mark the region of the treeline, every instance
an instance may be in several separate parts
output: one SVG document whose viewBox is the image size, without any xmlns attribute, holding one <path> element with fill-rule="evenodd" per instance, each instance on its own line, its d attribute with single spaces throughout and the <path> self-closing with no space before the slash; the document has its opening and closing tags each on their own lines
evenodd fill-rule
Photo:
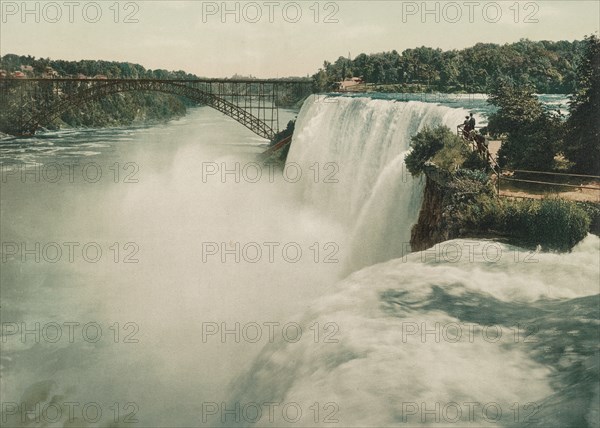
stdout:
<svg viewBox="0 0 600 428">
<path fill-rule="evenodd" d="M 31 56 L 21 56 L 12 54 L 8 54 L 0 58 L 0 68 L 10 73 L 21 70 L 21 66 L 31 66 L 33 69 L 33 77 L 41 77 L 45 72 L 47 67 L 51 67 L 57 73 L 58 77 L 76 77 L 79 73 L 89 77 L 93 77 L 97 75 L 103 75 L 109 78 L 145 78 L 168 79 L 197 78 L 197 76 L 181 71 L 170 71 L 161 69 L 155 70 L 147 69 L 140 65 L 127 62 L 123 62 L 96 60 L 83 60 L 77 61 L 55 60 L 48 58 L 38 58 Z"/>
<path fill-rule="evenodd" d="M 371 54 L 362 53 L 353 59 L 340 57 L 333 63 L 326 61 L 323 66 L 313 77 L 314 86 L 317 91 L 328 91 L 336 88 L 336 82 L 352 77 L 360 77 L 369 84 L 384 85 L 393 85 L 387 90 L 398 91 L 414 89 L 447 92 L 487 93 L 499 78 L 511 78 L 516 84 L 533 86 L 538 93 L 572 93 L 575 88 L 576 67 L 582 53 L 584 41 L 532 41 L 522 38 L 519 42 L 501 45 L 489 43 L 479 43 L 466 49 L 445 51 L 424 46 L 412 49 L 407 49 L 400 53 L 395 51 Z"/>
<path fill-rule="evenodd" d="M 90 101 L 83 106 L 65 112 L 53 124 L 48 124 L 48 128 L 58 128 L 65 125 L 79 127 L 121 126 L 146 121 L 161 121 L 185 115 L 187 108 L 194 103 L 184 98 L 156 92 L 126 92 L 105 97 L 101 99 Z M 0 68 L 10 74 L 21 70 L 28 77 L 40 77 L 47 75 L 50 67 L 55 77 L 75 77 L 82 75 L 89 77 L 100 75 L 110 78 L 148 78 L 165 79 L 198 78 L 182 71 L 149 70 L 138 64 L 123 62 L 86 60 L 76 61 L 54 60 L 46 58 L 8 54 L 0 58 Z M 9 96 L 3 101 L 7 104 L 1 106 L 0 122 L 10 123 L 18 110 L 19 95 L 16 91 L 13 98 Z"/>
</svg>

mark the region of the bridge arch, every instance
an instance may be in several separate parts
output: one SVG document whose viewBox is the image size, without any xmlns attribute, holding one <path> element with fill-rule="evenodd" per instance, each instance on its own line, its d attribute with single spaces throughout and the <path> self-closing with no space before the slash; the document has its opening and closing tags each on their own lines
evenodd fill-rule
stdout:
<svg viewBox="0 0 600 428">
<path fill-rule="evenodd" d="M 184 82 L 152 80 L 108 80 L 101 83 L 97 83 L 82 90 L 77 91 L 61 99 L 53 104 L 43 113 L 30 118 L 23 126 L 23 130 L 32 134 L 43 125 L 49 123 L 63 113 L 74 107 L 78 107 L 90 101 L 114 94 L 133 91 L 144 91 L 159 92 L 184 97 L 210 107 L 232 118 L 256 134 L 269 140 L 273 138 L 276 131 L 264 121 L 243 108 L 219 96 L 189 85 Z"/>
</svg>

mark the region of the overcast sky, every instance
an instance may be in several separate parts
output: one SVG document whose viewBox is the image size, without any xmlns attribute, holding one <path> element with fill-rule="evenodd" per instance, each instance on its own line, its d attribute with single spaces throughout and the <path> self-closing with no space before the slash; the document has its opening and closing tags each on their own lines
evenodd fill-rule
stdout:
<svg viewBox="0 0 600 428">
<path fill-rule="evenodd" d="M 301 76 L 314 73 L 326 59 L 332 61 L 341 56 L 405 49 L 423 45 L 447 49 L 468 47 L 478 42 L 508 43 L 524 38 L 535 40 L 574 40 L 599 31 L 600 2 L 596 0 L 584 1 L 452 1 L 430 2 L 414 1 L 274 1 L 238 2 L 172 1 L 88 1 L 24 2 L 0 0 L 2 15 L 0 21 L 0 55 L 11 53 L 70 60 L 95 59 L 126 61 L 141 64 L 150 69 L 184 70 L 201 76 L 222 77 L 240 74 L 261 77 Z"/>
</svg>

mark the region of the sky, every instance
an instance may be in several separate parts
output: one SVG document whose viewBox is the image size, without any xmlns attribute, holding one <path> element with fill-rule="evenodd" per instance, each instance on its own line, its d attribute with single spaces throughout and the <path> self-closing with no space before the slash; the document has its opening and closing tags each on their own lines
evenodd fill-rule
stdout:
<svg viewBox="0 0 600 428">
<path fill-rule="evenodd" d="M 533 40 L 576 40 L 600 30 L 600 1 L 569 0 L 517 1 L 321 1 L 159 1 L 12 1 L 0 0 L 0 55 L 15 54 L 65 60 L 98 59 L 138 63 L 149 69 L 181 70 L 206 77 L 227 77 L 237 74 L 266 78 L 314 74 L 325 60 L 334 61 L 340 56 L 396 50 L 425 46 L 444 49 L 460 49 L 480 42 L 505 44 L 527 38 Z"/>
</svg>

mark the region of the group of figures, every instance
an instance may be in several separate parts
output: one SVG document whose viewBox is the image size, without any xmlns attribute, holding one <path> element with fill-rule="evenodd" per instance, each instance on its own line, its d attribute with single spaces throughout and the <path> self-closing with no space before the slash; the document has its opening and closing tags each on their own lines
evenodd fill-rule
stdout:
<svg viewBox="0 0 600 428">
<path fill-rule="evenodd" d="M 476 120 L 471 112 L 469 116 L 465 116 L 465 120 L 462 126 L 463 138 L 474 143 L 476 146 L 479 154 L 487 158 L 488 149 L 487 145 L 487 141 L 485 137 L 476 131 Z"/>
</svg>

